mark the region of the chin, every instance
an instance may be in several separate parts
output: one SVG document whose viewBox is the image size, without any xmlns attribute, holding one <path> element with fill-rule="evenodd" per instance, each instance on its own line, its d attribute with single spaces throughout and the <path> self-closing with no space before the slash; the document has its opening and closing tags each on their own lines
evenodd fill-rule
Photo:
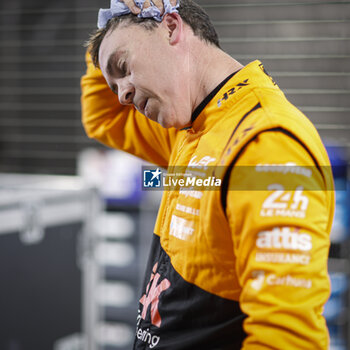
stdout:
<svg viewBox="0 0 350 350">
<path fill-rule="evenodd" d="M 160 114 L 157 119 L 157 121 L 162 127 L 167 128 L 175 127 L 173 118 Z"/>
<path fill-rule="evenodd" d="M 175 127 L 177 126 L 172 123 L 167 121 L 163 121 L 159 124 L 164 128 L 169 128 L 173 127 L 177 128 Z"/>
<path fill-rule="evenodd" d="M 158 118 L 158 122 L 161 126 L 165 128 L 169 128 L 173 127 L 177 129 L 181 129 L 187 126 L 188 126 L 189 123 L 183 123 L 183 121 L 177 118 L 174 115 L 166 116 L 160 114 Z"/>
</svg>

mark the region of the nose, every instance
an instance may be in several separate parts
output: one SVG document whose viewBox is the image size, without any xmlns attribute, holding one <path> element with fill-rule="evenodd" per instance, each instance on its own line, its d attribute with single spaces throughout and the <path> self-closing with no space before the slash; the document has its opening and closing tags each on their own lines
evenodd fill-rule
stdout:
<svg viewBox="0 0 350 350">
<path fill-rule="evenodd" d="M 133 85 L 125 79 L 122 79 L 122 80 L 118 82 L 118 97 L 121 104 L 125 105 L 129 105 L 133 103 L 133 101 L 135 93 L 135 89 Z"/>
</svg>

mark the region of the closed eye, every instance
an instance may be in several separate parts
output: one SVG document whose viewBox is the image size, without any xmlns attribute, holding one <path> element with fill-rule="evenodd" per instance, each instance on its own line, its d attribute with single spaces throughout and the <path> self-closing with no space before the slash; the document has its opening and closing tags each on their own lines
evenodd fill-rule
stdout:
<svg viewBox="0 0 350 350">
<path fill-rule="evenodd" d="M 127 65 L 125 60 L 120 62 L 119 61 L 118 67 L 120 71 L 122 74 L 122 76 L 126 76 L 127 74 Z"/>
<path fill-rule="evenodd" d="M 114 85 L 110 86 L 111 89 L 114 94 L 118 95 L 118 86 L 116 84 L 112 84 Z"/>
<path fill-rule="evenodd" d="M 125 76 L 127 73 L 127 66 L 125 60 L 122 65 L 122 71 Z"/>
</svg>

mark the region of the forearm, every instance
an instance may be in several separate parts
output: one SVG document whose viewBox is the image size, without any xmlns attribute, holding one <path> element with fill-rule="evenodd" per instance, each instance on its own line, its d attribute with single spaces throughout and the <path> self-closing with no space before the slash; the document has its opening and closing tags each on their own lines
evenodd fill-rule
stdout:
<svg viewBox="0 0 350 350">
<path fill-rule="evenodd" d="M 140 113 L 131 105 L 121 105 L 116 95 L 111 91 L 99 69 L 94 67 L 88 54 L 86 55 L 87 66 L 87 71 L 81 80 L 81 84 L 82 94 L 81 98 L 82 112 L 82 122 L 88 136 L 97 140 L 110 147 L 119 149 L 125 151 L 148 161 L 163 166 L 167 166 L 173 144 L 175 142 L 177 131 L 174 129 L 164 129 L 158 124 L 148 119 Z"/>
</svg>

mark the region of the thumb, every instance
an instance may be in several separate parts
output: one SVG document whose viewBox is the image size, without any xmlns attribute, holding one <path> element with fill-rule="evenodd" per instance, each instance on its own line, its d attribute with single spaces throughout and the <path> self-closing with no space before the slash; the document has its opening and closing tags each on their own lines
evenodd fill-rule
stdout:
<svg viewBox="0 0 350 350">
<path fill-rule="evenodd" d="M 135 5 L 134 0 L 121 0 L 121 2 L 123 2 L 129 9 L 134 15 L 135 13 L 135 15 L 140 13 L 141 11 L 141 9 L 137 6 Z"/>
<path fill-rule="evenodd" d="M 150 0 L 145 0 L 144 4 L 143 5 L 144 10 L 145 9 L 150 7 L 151 5 Z"/>
<path fill-rule="evenodd" d="M 154 5 L 159 9 L 162 14 L 164 10 L 163 1 L 161 0 L 152 0 Z"/>
</svg>

